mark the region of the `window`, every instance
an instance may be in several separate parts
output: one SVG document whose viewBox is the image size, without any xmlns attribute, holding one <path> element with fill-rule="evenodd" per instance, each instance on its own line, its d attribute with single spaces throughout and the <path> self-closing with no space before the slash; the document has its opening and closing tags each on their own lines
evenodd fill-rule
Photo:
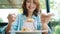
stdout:
<svg viewBox="0 0 60 34">
<path fill-rule="evenodd" d="M 0 22 L 8 22 L 7 17 L 9 13 L 13 13 L 18 14 L 19 12 L 22 13 L 22 8 L 21 10 L 22 1 L 24 0 L 0 0 Z"/>
<path fill-rule="evenodd" d="M 8 22 L 7 17 L 9 13 L 15 13 L 17 15 L 19 10 L 17 9 L 0 9 L 0 22 Z"/>
<path fill-rule="evenodd" d="M 54 32 L 52 33 L 55 34 L 59 34 L 60 30 L 59 28 L 60 26 L 60 0 L 50 0 L 50 12 L 55 14 L 56 15 L 52 18 L 51 22 L 52 24 L 52 28 Z"/>
<path fill-rule="evenodd" d="M 0 0 L 0 8 L 21 8 L 21 5 L 23 0 Z"/>
<path fill-rule="evenodd" d="M 47 12 L 46 9 L 46 0 L 40 0 L 40 4 L 42 12 L 42 13 L 46 13 Z"/>
</svg>

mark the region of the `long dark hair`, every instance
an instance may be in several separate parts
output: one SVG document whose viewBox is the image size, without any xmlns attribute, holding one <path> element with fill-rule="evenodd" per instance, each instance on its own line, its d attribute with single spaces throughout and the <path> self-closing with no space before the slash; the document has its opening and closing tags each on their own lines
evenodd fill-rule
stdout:
<svg viewBox="0 0 60 34">
<path fill-rule="evenodd" d="M 37 7 L 36 8 L 33 13 L 33 15 L 37 16 L 39 11 L 40 5 L 38 0 L 33 0 L 36 4 Z M 23 15 L 24 15 L 28 16 L 28 12 L 26 6 L 26 1 L 28 0 L 24 0 L 22 5 L 23 11 Z"/>
</svg>

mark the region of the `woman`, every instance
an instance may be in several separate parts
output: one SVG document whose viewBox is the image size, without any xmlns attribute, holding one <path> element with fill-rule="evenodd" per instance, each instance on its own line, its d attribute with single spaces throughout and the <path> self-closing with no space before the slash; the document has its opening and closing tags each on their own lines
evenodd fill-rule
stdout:
<svg viewBox="0 0 60 34">
<path fill-rule="evenodd" d="M 16 20 L 13 20 L 8 17 L 8 21 L 9 21 L 10 25 L 12 24 L 12 26 L 10 26 L 12 31 L 17 31 L 20 30 L 21 31 L 25 21 L 28 20 L 29 18 L 33 19 L 34 21 L 36 21 L 34 22 L 35 24 L 34 24 L 36 30 L 41 30 L 42 28 L 41 18 L 40 17 L 41 15 L 38 15 L 39 12 L 39 9 L 40 7 L 39 7 L 39 0 L 25 0 L 23 1 L 22 8 L 23 8 L 23 14 L 18 14 Z M 49 30 L 46 28 L 47 30 Z M 13 34 L 13 32 L 12 33 Z M 35 22 L 36 22 L 36 23 Z M 43 29 L 44 29 L 44 28 Z M 47 32 L 46 33 L 47 33 Z M 14 33 L 15 34 L 15 33 Z"/>
</svg>

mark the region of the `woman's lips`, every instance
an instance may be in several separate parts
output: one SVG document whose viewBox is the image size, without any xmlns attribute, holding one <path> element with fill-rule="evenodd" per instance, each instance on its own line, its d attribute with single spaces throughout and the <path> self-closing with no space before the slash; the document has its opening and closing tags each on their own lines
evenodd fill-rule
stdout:
<svg viewBox="0 0 60 34">
<path fill-rule="evenodd" d="M 35 7 L 29 7 L 29 9 L 33 9 Z"/>
</svg>

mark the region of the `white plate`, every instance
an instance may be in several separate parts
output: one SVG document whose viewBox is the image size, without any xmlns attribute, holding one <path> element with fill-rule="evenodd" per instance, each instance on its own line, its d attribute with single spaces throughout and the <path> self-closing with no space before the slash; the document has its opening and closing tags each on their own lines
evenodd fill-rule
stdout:
<svg viewBox="0 0 60 34">
<path fill-rule="evenodd" d="M 30 33 L 41 32 L 48 32 L 48 30 L 38 30 L 34 31 L 24 31 L 26 32 L 18 31 L 8 31 L 11 32 L 15 32 L 26 33 Z"/>
</svg>

